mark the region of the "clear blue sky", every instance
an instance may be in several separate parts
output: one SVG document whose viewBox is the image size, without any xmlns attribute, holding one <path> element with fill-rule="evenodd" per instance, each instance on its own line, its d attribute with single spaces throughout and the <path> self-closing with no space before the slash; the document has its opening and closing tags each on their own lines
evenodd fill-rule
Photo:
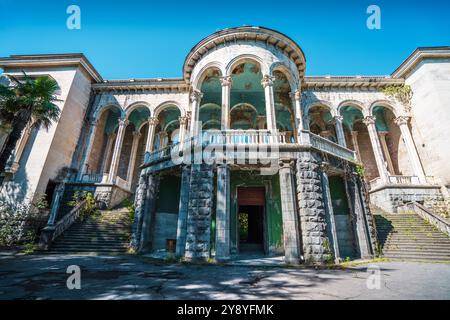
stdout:
<svg viewBox="0 0 450 320">
<path fill-rule="evenodd" d="M 418 46 L 433 46 L 450 45 L 450 1 L 446 0 L 395 0 L 347 0 L 337 1 L 265 0 L 177 1 L 173 0 L 145 1 L 130 0 L 120 1 L 93 0 L 89 1 L 80 0 L 34 1 L 0 0 L 0 57 L 13 54 L 62 53 L 83 52 L 105 79 L 141 78 L 148 77 L 181 77 L 181 71 L 184 60 L 190 49 L 201 39 L 218 30 L 228 27 L 247 25 L 265 26 L 283 32 L 297 42 L 304 50 L 307 60 L 307 75 L 388 75 Z M 68 30 L 66 26 L 66 8 L 71 4 L 80 5 L 82 16 L 82 30 Z M 378 4 L 381 9 L 382 30 L 369 30 L 366 26 L 367 15 L 366 10 L 369 4 Z"/>
</svg>

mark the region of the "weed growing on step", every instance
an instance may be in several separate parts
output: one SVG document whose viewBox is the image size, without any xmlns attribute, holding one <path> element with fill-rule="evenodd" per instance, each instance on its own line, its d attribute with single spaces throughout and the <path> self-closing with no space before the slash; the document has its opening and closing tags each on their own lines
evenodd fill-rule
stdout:
<svg viewBox="0 0 450 320">
<path fill-rule="evenodd" d="M 135 214 L 135 206 L 133 202 L 128 198 L 127 197 L 124 201 L 123 199 L 122 205 L 128 210 L 128 214 L 129 222 L 132 223 L 134 222 Z"/>
</svg>

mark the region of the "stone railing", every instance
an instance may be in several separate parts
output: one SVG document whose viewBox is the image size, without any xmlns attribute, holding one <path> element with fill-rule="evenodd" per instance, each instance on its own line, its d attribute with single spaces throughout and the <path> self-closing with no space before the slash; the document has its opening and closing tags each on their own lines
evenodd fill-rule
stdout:
<svg viewBox="0 0 450 320">
<path fill-rule="evenodd" d="M 309 142 L 312 147 L 321 151 L 323 151 L 340 158 L 350 161 L 355 161 L 356 157 L 355 152 L 320 136 L 313 134 L 309 132 L 309 138 Z M 304 137 L 304 133 L 299 137 L 303 138 L 301 142 L 305 142 L 304 140 L 308 139 Z"/>
<path fill-rule="evenodd" d="M 99 173 L 101 174 L 83 174 L 80 179 L 79 181 L 85 183 L 105 183 L 108 175 L 107 174 L 103 174 Z"/>
<path fill-rule="evenodd" d="M 42 250 L 48 250 L 50 247 L 52 242 L 54 241 L 62 234 L 77 220 L 81 213 L 84 208 L 86 202 L 82 201 L 60 220 L 55 224 L 49 219 L 47 226 L 43 229 L 40 236 L 39 247 Z"/>
<path fill-rule="evenodd" d="M 285 132 L 271 133 L 267 130 L 227 130 L 225 131 L 207 131 L 203 133 L 202 140 L 202 144 L 228 144 L 241 145 L 280 144 L 284 144 L 288 143 Z"/>
<path fill-rule="evenodd" d="M 449 236 L 450 236 L 450 221 L 447 220 L 434 213 L 420 204 L 416 202 L 408 203 L 401 207 L 399 207 L 399 212 L 407 213 L 414 212 L 427 221 L 433 225 L 438 229 Z"/>
<path fill-rule="evenodd" d="M 383 184 L 381 178 L 377 177 L 379 178 L 377 178 L 370 180 L 368 184 L 369 184 L 369 190 L 373 190 L 383 186 Z"/>
<path fill-rule="evenodd" d="M 128 191 L 130 188 L 130 183 L 127 181 L 118 176 L 117 175 L 115 182 L 116 186 L 120 188 Z"/>
<path fill-rule="evenodd" d="M 396 175 L 393 175 L 389 176 L 389 183 L 392 184 L 410 185 L 415 184 L 420 184 L 420 182 L 419 177 L 415 176 L 404 176 Z"/>
</svg>

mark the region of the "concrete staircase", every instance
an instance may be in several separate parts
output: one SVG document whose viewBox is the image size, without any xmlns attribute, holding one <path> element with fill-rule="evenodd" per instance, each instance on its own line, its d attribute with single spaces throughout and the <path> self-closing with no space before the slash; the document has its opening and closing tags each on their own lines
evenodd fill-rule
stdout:
<svg viewBox="0 0 450 320">
<path fill-rule="evenodd" d="M 438 230 L 433 226 L 429 224 L 416 214 L 388 214 L 378 209 L 372 209 L 376 224 L 379 242 L 382 248 L 383 257 L 395 259 L 410 260 L 443 261 L 450 262 L 450 237 Z"/>
<path fill-rule="evenodd" d="M 61 236 L 51 245 L 50 253 L 84 253 L 107 254 L 115 254 L 126 253 L 129 245 L 131 230 L 131 221 L 130 223 L 127 209 L 118 209 L 110 211 L 102 211 L 97 215 L 89 217 L 83 221 L 77 221 Z"/>
</svg>

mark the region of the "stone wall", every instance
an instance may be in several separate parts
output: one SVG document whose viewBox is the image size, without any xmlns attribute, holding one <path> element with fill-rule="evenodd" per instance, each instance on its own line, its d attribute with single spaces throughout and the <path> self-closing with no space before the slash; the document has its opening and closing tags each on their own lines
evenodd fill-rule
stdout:
<svg viewBox="0 0 450 320">
<path fill-rule="evenodd" d="M 321 160 L 317 154 L 308 151 L 298 152 L 297 169 L 297 197 L 299 204 L 299 209 L 303 249 L 304 259 L 306 263 L 322 263 L 330 260 L 331 254 L 330 241 L 327 236 L 326 212 L 325 211 L 319 164 Z"/>
<path fill-rule="evenodd" d="M 190 193 L 187 223 L 187 231 L 185 257 L 189 260 L 204 260 L 210 258 L 211 232 L 211 220 L 213 204 L 213 169 L 211 165 L 203 164 L 196 164 L 192 166 L 190 186 Z"/>
</svg>

